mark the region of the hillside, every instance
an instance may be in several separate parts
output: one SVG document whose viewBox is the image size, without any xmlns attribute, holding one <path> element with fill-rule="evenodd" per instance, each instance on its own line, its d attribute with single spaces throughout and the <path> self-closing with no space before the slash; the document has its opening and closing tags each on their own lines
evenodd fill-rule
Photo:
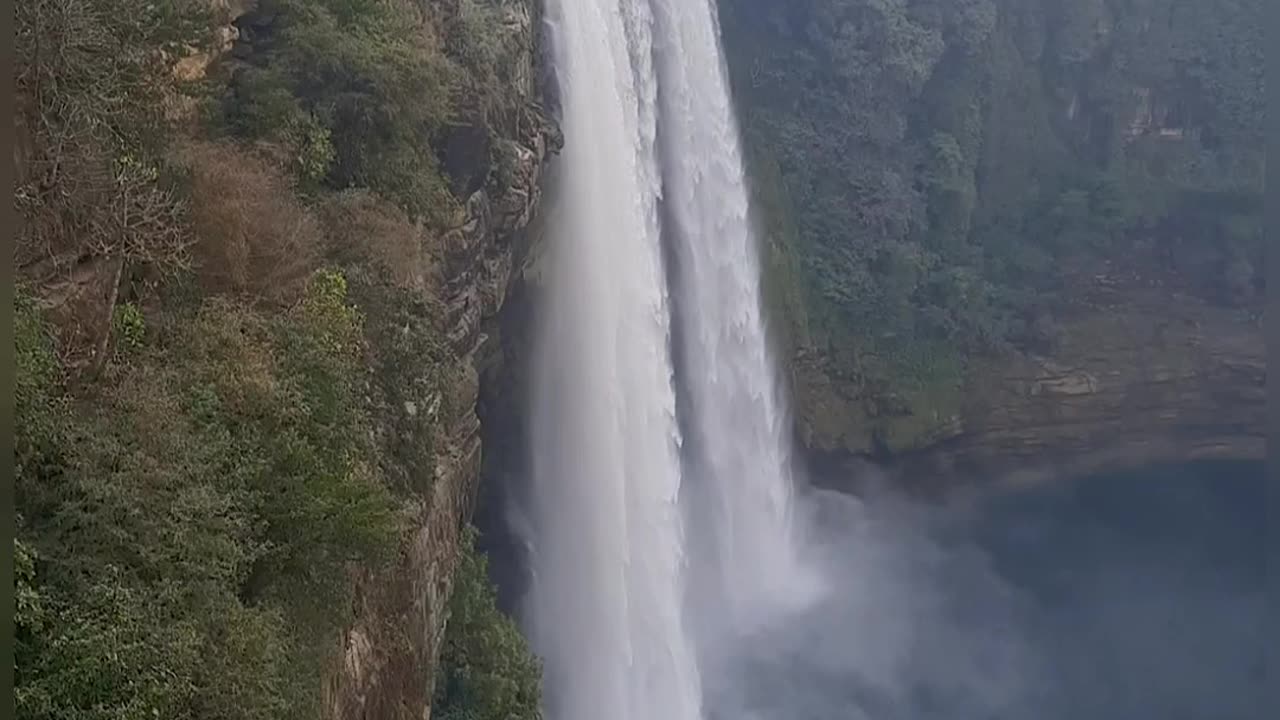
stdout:
<svg viewBox="0 0 1280 720">
<path fill-rule="evenodd" d="M 17 272 L 17 623 L 16 708 L 20 718 L 422 718 L 534 718 L 538 711 L 539 670 L 511 621 L 497 611 L 483 562 L 465 529 L 478 480 L 475 352 L 482 323 L 496 312 L 539 199 L 540 170 L 560 139 L 537 102 L 534 4 L 515 0 L 161 0 L 40 0 L 18 8 Z"/>
<path fill-rule="evenodd" d="M 1261 449 L 1264 364 L 1260 327 L 1265 284 L 1262 266 L 1263 147 L 1262 4 L 1253 0 L 803 0 L 783 4 L 750 0 L 721 0 L 725 40 L 763 221 L 769 233 L 771 303 L 789 356 L 802 438 L 814 451 L 892 460 L 947 445 L 946 455 L 1018 462 L 1038 453 L 1179 456 L 1184 453 L 1256 457 Z"/>
</svg>

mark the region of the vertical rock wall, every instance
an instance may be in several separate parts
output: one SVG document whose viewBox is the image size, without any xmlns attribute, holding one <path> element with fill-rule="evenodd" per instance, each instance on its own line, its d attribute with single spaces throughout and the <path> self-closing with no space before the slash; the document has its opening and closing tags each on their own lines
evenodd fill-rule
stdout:
<svg viewBox="0 0 1280 720">
<path fill-rule="evenodd" d="M 500 180 L 489 179 L 465 196 L 464 209 L 454 226 L 438 239 L 444 277 L 442 292 L 446 316 L 446 338 L 455 366 L 446 372 L 450 401 L 442 404 L 433 481 L 425 497 L 419 498 L 411 532 L 397 561 L 384 572 L 358 572 L 354 624 L 344 633 L 342 663 L 333 673 L 325 689 L 328 712 L 332 718 L 393 720 L 429 718 L 435 666 L 444 634 L 453 573 L 457 563 L 459 532 L 472 515 L 480 477 L 482 447 L 476 407 L 479 387 L 475 356 L 485 340 L 485 327 L 504 304 L 514 268 L 520 265 L 529 244 L 524 236 L 540 205 L 543 170 L 562 142 L 559 131 L 538 103 L 536 14 L 530 1 L 505 4 L 501 39 L 503 76 L 511 78 L 516 110 L 510 117 L 479 119 L 495 131 L 490 134 L 473 124 L 459 126 L 451 140 L 465 147 L 448 154 L 473 168 L 450 168 L 452 177 L 484 177 L 493 149 L 507 160 Z M 466 140 L 488 135 L 490 143 L 471 144 Z"/>
</svg>

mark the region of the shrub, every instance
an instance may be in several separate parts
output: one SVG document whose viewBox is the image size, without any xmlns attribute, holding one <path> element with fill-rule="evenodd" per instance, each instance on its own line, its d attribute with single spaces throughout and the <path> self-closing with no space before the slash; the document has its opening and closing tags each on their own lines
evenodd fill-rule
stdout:
<svg viewBox="0 0 1280 720">
<path fill-rule="evenodd" d="M 15 537 L 14 544 L 14 569 L 15 589 L 14 622 L 15 644 L 15 658 L 17 665 L 22 666 L 23 660 L 30 656 L 32 638 L 40 631 L 45 620 L 43 601 L 36 586 L 36 577 L 35 573 L 36 553 L 28 544 Z M 21 532 L 22 522 L 19 516 L 17 524 Z"/>
<path fill-rule="evenodd" d="M 305 718 L 318 714 L 318 682 L 333 650 L 330 640 L 350 610 L 348 564 L 376 565 L 393 551 L 400 524 L 391 494 L 378 478 L 363 396 L 362 320 L 347 298 L 343 275 L 324 271 L 315 275 L 301 301 L 286 313 L 270 315 L 229 299 L 211 299 L 185 315 L 158 317 L 159 331 L 74 414 L 50 415 L 55 452 L 48 452 L 40 481 L 22 484 L 23 544 L 17 590 L 24 599 L 17 690 L 19 718 Z M 20 304 L 20 386 L 25 408 L 49 406 L 53 373 L 40 351 L 42 337 Z"/>
<path fill-rule="evenodd" d="M 433 42 L 433 29 L 406 4 L 327 0 L 317 3 L 280 0 L 271 35 L 254 56 L 254 64 L 238 72 L 223 106 L 228 125 L 242 136 L 279 141 L 291 148 L 301 175 L 319 178 L 323 167 L 325 182 L 331 188 L 367 187 L 391 199 L 412 215 L 443 223 L 457 206 L 440 172 L 430 141 L 452 114 L 451 93 L 458 71 Z"/>
<path fill-rule="evenodd" d="M 540 667 L 514 623 L 497 609 L 495 591 L 488 577 L 485 558 L 474 548 L 474 530 L 466 528 L 461 539 L 459 567 L 455 573 L 449 620 L 436 683 L 432 716 L 447 720 L 540 720 Z"/>
<path fill-rule="evenodd" d="M 116 306 L 113 315 L 113 333 L 117 340 L 117 349 L 126 354 L 134 353 L 142 349 L 145 341 L 146 331 L 146 323 L 141 311 L 135 303 L 127 302 Z"/>
<path fill-rule="evenodd" d="M 441 285 L 439 259 L 433 255 L 434 244 L 428 242 L 421 227 L 410 220 L 405 211 L 368 191 L 351 190 L 328 197 L 318 212 L 327 233 L 326 255 L 343 264 L 368 264 L 375 268 L 399 288 L 418 291 L 424 295 L 435 296 Z"/>
<path fill-rule="evenodd" d="M 34 299 L 25 287 L 19 286 L 14 295 L 15 377 L 14 414 L 15 424 L 15 479 L 20 493 L 26 482 L 40 477 L 56 464 L 61 442 L 63 405 L 60 391 L 61 371 L 55 352 L 53 338 L 43 320 Z"/>
<path fill-rule="evenodd" d="M 367 350 L 366 365 L 371 369 L 371 381 L 367 388 L 371 401 L 375 434 L 380 449 L 381 473 L 389 487 L 404 495 L 429 497 L 431 484 L 435 476 L 435 454 L 445 432 L 440 418 L 450 416 L 441 409 L 445 378 L 444 369 L 458 362 L 445 345 L 440 327 L 444 312 L 426 294 L 388 282 L 386 275 L 374 269 L 359 268 L 350 273 L 352 297 L 367 317 L 364 327 Z"/>
<path fill-rule="evenodd" d="M 24 146 L 15 198 L 21 221 L 18 243 L 18 265 L 43 278 L 57 275 L 59 258 L 89 255 L 121 255 L 131 261 L 152 263 L 161 271 L 184 265 L 189 238 L 183 225 L 185 206 L 172 192 L 160 185 L 160 154 L 168 134 L 162 114 L 165 97 L 176 90 L 165 56 L 180 47 L 203 44 L 209 37 L 209 4 L 193 0 L 123 0 L 34 0 L 17 7 L 17 87 L 20 111 L 17 125 Z"/>
<path fill-rule="evenodd" d="M 252 498 L 254 514 L 261 519 L 264 547 L 246 584 L 247 598 L 270 596 L 308 611 L 343 606 L 333 595 L 346 584 L 333 582 L 349 561 L 377 562 L 390 551 L 397 527 L 389 493 L 376 478 L 362 393 L 361 316 L 347 303 L 345 279 L 337 272 L 323 271 L 314 276 L 301 303 L 274 321 L 232 305 L 214 303 L 197 317 L 186 343 L 193 366 L 185 402 L 207 432 L 229 444 L 223 474 L 239 478 Z"/>
<path fill-rule="evenodd" d="M 232 143 L 192 143 L 178 154 L 179 161 L 191 175 L 191 215 L 197 240 L 193 248 L 197 277 L 207 292 L 251 295 L 281 304 L 290 303 L 299 296 L 310 273 L 318 266 L 323 231 L 313 215 L 299 202 L 286 178 L 268 163 Z"/>
</svg>

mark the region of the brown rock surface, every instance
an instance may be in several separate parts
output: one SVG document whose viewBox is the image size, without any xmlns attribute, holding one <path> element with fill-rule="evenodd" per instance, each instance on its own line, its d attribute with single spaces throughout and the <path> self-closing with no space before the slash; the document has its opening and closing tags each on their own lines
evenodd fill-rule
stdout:
<svg viewBox="0 0 1280 720">
<path fill-rule="evenodd" d="M 499 142 L 509 145 L 513 161 L 507 186 L 496 190 L 491 183 L 469 194 L 457 223 L 437 240 L 443 262 L 442 302 L 446 318 L 445 336 L 456 365 L 447 370 L 449 402 L 433 402 L 430 408 L 405 408 L 411 414 L 445 409 L 438 421 L 443 431 L 435 449 L 436 465 L 430 489 L 420 501 L 398 562 L 382 573 L 358 572 L 355 619 L 343 637 L 343 661 L 330 677 L 324 692 L 330 718 L 373 720 L 419 720 L 429 718 L 434 669 L 444 633 L 461 528 L 472 516 L 481 472 L 481 438 L 476 406 L 479 390 L 475 355 L 485 339 L 485 326 L 503 306 L 514 269 L 521 267 L 529 245 L 524 236 L 539 207 L 544 166 L 562 142 L 558 130 L 537 104 L 532 51 L 533 19 L 523 4 L 505 14 L 510 62 L 516 65 L 517 86 L 513 88 L 526 102 L 518 117 Z"/>
<path fill-rule="evenodd" d="M 899 458 L 895 463 L 905 482 L 929 484 L 955 475 L 1023 479 L 1053 474 L 1101 471 L 1154 462 L 1215 458 L 1248 459 L 1265 457 L 1266 355 L 1259 321 L 1243 310 L 1214 306 L 1193 297 L 1161 292 L 1126 292 L 1063 325 L 1062 337 L 1049 357 L 1018 353 L 976 370 L 965 387 L 962 409 L 947 437 L 926 448 Z"/>
</svg>

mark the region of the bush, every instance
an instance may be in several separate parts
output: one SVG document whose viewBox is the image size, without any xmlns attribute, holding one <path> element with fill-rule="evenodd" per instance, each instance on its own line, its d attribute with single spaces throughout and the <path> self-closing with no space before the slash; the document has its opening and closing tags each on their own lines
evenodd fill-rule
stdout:
<svg viewBox="0 0 1280 720">
<path fill-rule="evenodd" d="M 434 254 L 436 244 L 429 242 L 422 228 L 410 220 L 404 210 L 372 193 L 362 190 L 350 190 L 330 196 L 317 210 L 327 234 L 326 255 L 345 265 L 371 265 L 398 287 L 419 292 L 423 296 L 436 297 L 442 285 L 439 260 Z"/>
<path fill-rule="evenodd" d="M 485 558 L 474 548 L 474 530 L 467 528 L 463 533 L 460 551 L 460 564 L 455 574 L 453 594 L 450 601 L 450 615 L 436 683 L 432 715 L 443 720 L 540 720 L 540 667 L 514 623 L 497 609 L 495 591 L 488 577 Z"/>
<path fill-rule="evenodd" d="M 436 470 L 436 450 L 443 445 L 446 434 L 442 417 L 451 417 L 442 407 L 442 397 L 447 389 L 443 369 L 458 363 L 445 344 L 441 330 L 443 309 L 423 292 L 398 286 L 376 269 L 358 268 L 350 272 L 352 297 L 367 316 L 364 329 L 368 350 L 365 362 L 372 372 L 367 390 L 371 401 L 376 440 L 380 449 L 380 470 L 388 486 L 398 493 L 412 497 L 429 497 Z"/>
<path fill-rule="evenodd" d="M 281 304 L 289 304 L 300 295 L 308 277 L 319 264 L 323 232 L 313 214 L 299 202 L 288 180 L 266 161 L 231 143 L 193 143 L 183 148 L 177 157 L 190 175 L 192 225 L 197 239 L 193 249 L 197 278 L 207 292 L 251 295 Z"/>
<path fill-rule="evenodd" d="M 14 403 L 15 415 L 15 481 L 20 494 L 26 482 L 33 482 L 56 468 L 62 443 L 63 415 L 65 409 L 61 394 L 61 370 L 54 349 L 54 340 L 40 315 L 34 299 L 27 288 L 19 285 L 14 296 L 14 325 L 16 370 Z"/>
<path fill-rule="evenodd" d="M 393 499 L 378 476 L 363 397 L 362 320 L 346 297 L 345 279 L 336 271 L 315 274 L 301 302 L 284 314 L 268 315 L 230 300 L 210 300 L 185 315 L 156 317 L 157 331 L 75 414 L 50 415 L 52 444 L 39 481 L 21 484 L 23 553 L 16 589 L 25 598 L 17 679 L 19 718 L 305 718 L 318 714 L 319 680 L 335 647 L 331 640 L 350 610 L 349 564 L 376 565 L 393 553 L 400 526 Z M 21 418 L 50 405 L 48 356 L 33 351 L 42 337 L 19 305 L 20 351 Z"/>
<path fill-rule="evenodd" d="M 459 71 L 439 48 L 432 28 L 406 4 L 336 0 L 313 3 L 279 0 L 271 33 L 253 57 L 254 64 L 238 73 L 223 108 L 229 126 L 244 137 L 269 139 L 289 146 L 300 176 L 324 179 L 325 185 L 340 190 L 355 186 L 370 188 L 396 202 L 411 214 L 441 223 L 457 208 L 440 171 L 430 141 L 452 116 L 452 93 Z"/>
<path fill-rule="evenodd" d="M 113 334 L 116 339 L 118 350 L 125 355 L 141 350 L 145 342 L 146 330 L 145 318 L 137 305 L 131 302 L 127 302 L 116 306 L 113 315 Z"/>
<path fill-rule="evenodd" d="M 151 263 L 163 271 L 184 265 L 189 238 L 184 227 L 185 205 L 160 183 L 162 150 L 168 135 L 163 113 L 164 101 L 177 88 L 164 58 L 180 47 L 203 45 L 210 37 L 209 4 L 195 0 L 32 0 L 17 7 L 17 87 L 19 103 L 18 128 L 24 151 L 20 160 L 16 204 L 22 222 L 18 238 L 18 261 L 21 268 L 62 256 L 121 255 L 128 260 Z M 47 278 L 58 272 L 56 260 L 52 268 L 41 268 L 37 274 Z"/>
</svg>

